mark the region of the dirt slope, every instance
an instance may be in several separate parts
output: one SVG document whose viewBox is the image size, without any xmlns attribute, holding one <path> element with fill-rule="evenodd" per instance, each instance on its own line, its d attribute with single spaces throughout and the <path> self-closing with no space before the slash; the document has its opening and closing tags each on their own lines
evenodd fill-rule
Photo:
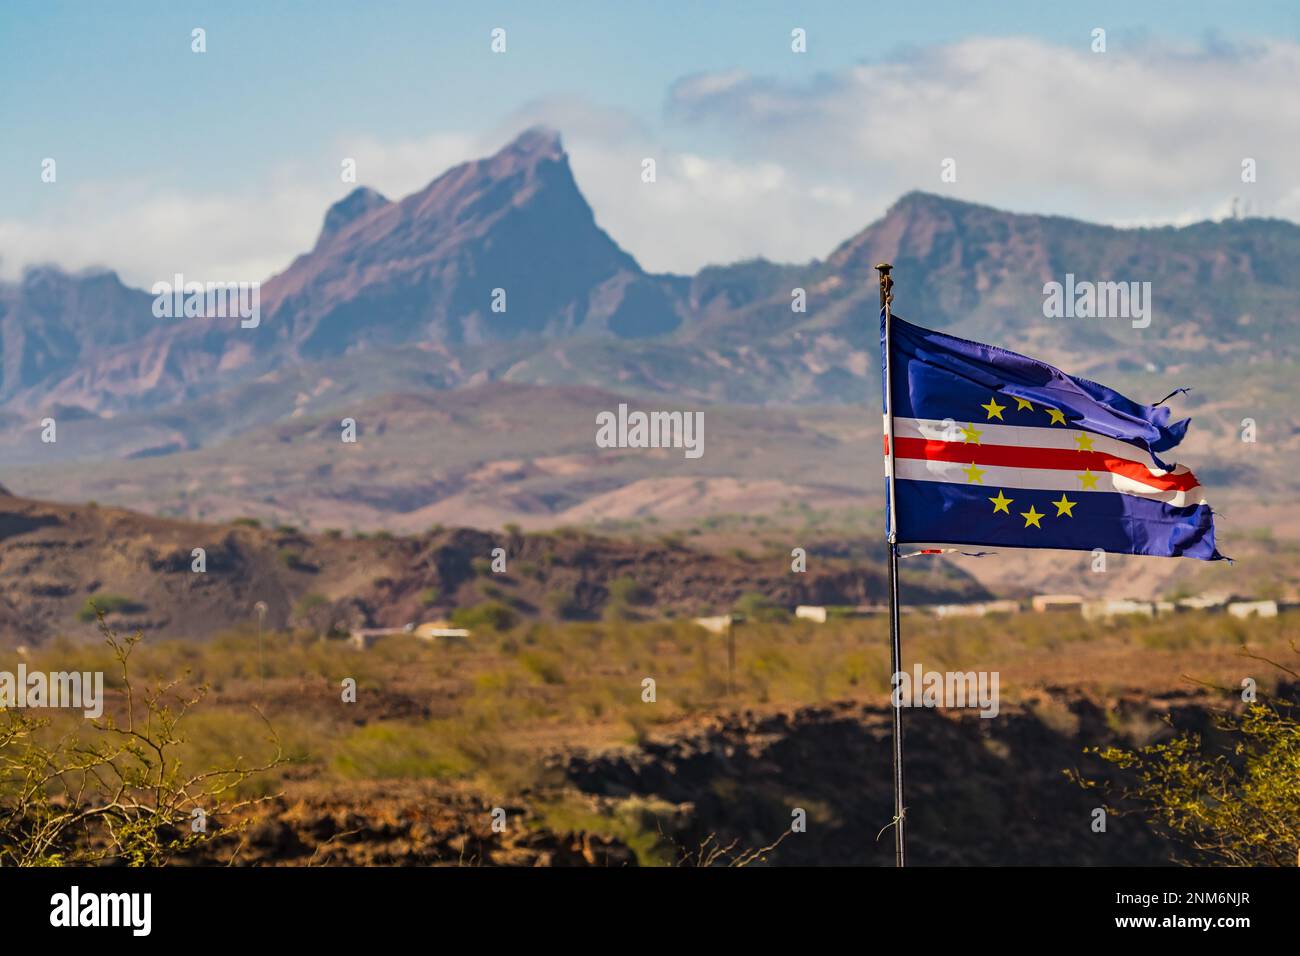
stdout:
<svg viewBox="0 0 1300 956">
<path fill-rule="evenodd" d="M 880 562 L 813 558 L 806 573 L 791 574 L 788 555 L 714 554 L 671 541 L 627 541 L 576 532 L 528 535 L 447 529 L 404 538 L 309 535 L 287 526 L 275 529 L 163 519 L 116 508 L 66 505 L 5 496 L 0 497 L 0 640 L 8 644 L 38 642 L 60 634 L 93 638 L 96 629 L 86 613 L 90 599 L 111 610 L 112 624 L 162 637 L 203 638 L 232 628 L 256 626 L 255 605 L 265 603 L 265 628 L 302 627 L 322 631 L 368 626 L 398 626 L 443 617 L 458 608 L 496 599 L 523 616 L 560 613 L 577 618 L 599 617 L 610 598 L 609 582 L 630 576 L 644 591 L 631 612 L 648 615 L 724 613 L 745 593 L 757 591 L 783 605 L 876 603 L 886 594 Z M 982 593 L 966 576 L 918 577 L 917 599 L 951 600 Z M 495 548 L 505 550 L 506 573 L 494 573 L 490 565 Z M 195 549 L 204 549 L 206 571 L 195 572 Z"/>
</svg>

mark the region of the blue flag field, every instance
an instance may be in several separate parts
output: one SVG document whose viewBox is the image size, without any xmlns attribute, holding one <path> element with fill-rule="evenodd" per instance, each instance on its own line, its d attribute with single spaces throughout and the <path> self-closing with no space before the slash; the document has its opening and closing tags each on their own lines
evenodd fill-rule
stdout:
<svg viewBox="0 0 1300 956">
<path fill-rule="evenodd" d="M 1184 436 L 1190 420 L 1172 421 L 1168 406 L 1139 404 L 1110 389 L 1023 355 L 915 326 L 892 315 L 889 338 L 891 354 L 886 355 L 885 312 L 881 311 L 881 340 L 886 389 L 892 380 L 892 436 L 886 419 L 886 469 L 889 443 L 893 442 L 896 543 L 921 546 L 960 545 L 1062 549 L 1217 560 L 1213 513 L 1193 472 L 1167 458 Z"/>
</svg>

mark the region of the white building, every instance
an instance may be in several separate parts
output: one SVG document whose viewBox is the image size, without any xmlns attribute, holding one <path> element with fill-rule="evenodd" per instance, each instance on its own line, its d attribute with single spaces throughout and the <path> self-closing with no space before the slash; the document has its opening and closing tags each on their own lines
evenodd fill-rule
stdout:
<svg viewBox="0 0 1300 956">
<path fill-rule="evenodd" d="M 733 619 L 731 615 L 722 615 L 718 616 L 693 618 L 693 623 L 712 633 L 723 635 L 729 632 L 732 626 Z"/>
<path fill-rule="evenodd" d="M 932 606 L 932 613 L 939 618 L 959 617 L 983 617 L 987 612 L 986 605 L 979 603 L 953 604 Z"/>
<path fill-rule="evenodd" d="M 1034 596 L 1031 600 L 1031 607 L 1036 612 L 1059 611 L 1080 611 L 1084 602 L 1082 596 L 1070 594 L 1046 594 Z"/>
<path fill-rule="evenodd" d="M 1018 613 L 1021 609 L 1021 605 L 1019 601 L 1011 600 L 996 600 L 985 602 L 983 606 L 987 614 L 1009 614 Z"/>
<path fill-rule="evenodd" d="M 1155 617 L 1155 606 L 1153 602 L 1124 599 L 1106 599 L 1084 603 L 1082 607 L 1083 617 L 1087 620 L 1103 619 L 1117 616 L 1134 615 L 1149 617 Z"/>
<path fill-rule="evenodd" d="M 415 637 L 430 641 L 442 638 L 468 638 L 471 632 L 467 629 L 454 627 L 446 620 L 437 620 L 419 624 L 412 631 Z"/>
<path fill-rule="evenodd" d="M 1248 601 L 1232 602 L 1227 605 L 1227 612 L 1231 615 L 1238 618 L 1245 618 L 1253 616 L 1264 618 L 1270 618 L 1278 616 L 1278 607 L 1275 600 L 1261 600 L 1259 601 Z"/>
<path fill-rule="evenodd" d="M 1190 610 L 1202 610 L 1221 609 L 1231 600 L 1228 594 L 1213 592 L 1180 599 L 1176 602 L 1179 609 Z"/>
</svg>

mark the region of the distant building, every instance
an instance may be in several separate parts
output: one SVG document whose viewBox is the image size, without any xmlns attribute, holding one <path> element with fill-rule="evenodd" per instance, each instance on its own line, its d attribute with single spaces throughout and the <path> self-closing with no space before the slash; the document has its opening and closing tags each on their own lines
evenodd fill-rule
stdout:
<svg viewBox="0 0 1300 956">
<path fill-rule="evenodd" d="M 810 620 L 819 623 L 825 623 L 829 614 L 824 606 L 809 606 L 801 605 L 796 607 L 795 612 L 795 618 Z"/>
<path fill-rule="evenodd" d="M 985 604 L 977 603 L 965 604 L 936 605 L 931 608 L 933 614 L 939 618 L 958 617 L 983 617 L 987 612 Z"/>
<path fill-rule="evenodd" d="M 1231 599 L 1228 594 L 1212 592 L 1180 599 L 1176 603 L 1178 608 L 1185 610 L 1204 610 L 1221 609 L 1227 605 Z"/>
<path fill-rule="evenodd" d="M 931 611 L 935 616 L 943 618 L 950 617 L 982 617 L 992 614 L 1010 614 L 1020 612 L 1020 602 L 1012 600 L 996 600 L 985 602 L 975 602 L 932 606 Z"/>
<path fill-rule="evenodd" d="M 713 633 L 722 635 L 728 633 L 732 627 L 733 619 L 732 615 L 722 615 L 718 616 L 693 618 L 693 623 Z"/>
<path fill-rule="evenodd" d="M 1227 612 L 1231 615 L 1238 618 L 1245 618 L 1253 616 L 1264 618 L 1270 618 L 1278 616 L 1278 606 L 1275 600 L 1262 600 L 1258 601 L 1243 601 L 1228 603 Z"/>
<path fill-rule="evenodd" d="M 382 637 L 401 635 L 409 635 L 428 641 L 444 638 L 468 638 L 471 633 L 468 629 L 450 627 L 450 622 L 443 620 L 436 620 L 418 625 L 410 624 L 403 627 L 358 628 L 350 631 L 349 642 L 352 646 L 363 650 L 369 647 Z"/>
<path fill-rule="evenodd" d="M 349 644 L 358 649 L 364 650 L 375 643 L 378 639 L 382 637 L 408 633 L 408 628 L 360 628 L 351 631 L 348 640 Z"/>
<path fill-rule="evenodd" d="M 468 638 L 471 634 L 469 629 L 453 627 L 449 621 L 443 620 L 435 620 L 417 625 L 412 632 L 415 637 L 425 640 L 433 640 L 451 638 Z"/>
<path fill-rule="evenodd" d="M 889 605 L 833 605 L 824 607 L 827 619 L 846 619 L 867 617 L 889 613 Z M 910 613 L 916 609 L 904 606 L 900 608 L 900 613 Z"/>
<path fill-rule="evenodd" d="M 983 606 L 987 614 L 1009 614 L 1018 613 L 1021 609 L 1021 602 L 1014 600 L 996 600 L 994 601 L 984 602 Z"/>
<path fill-rule="evenodd" d="M 1124 599 L 1104 599 L 1084 603 L 1081 609 L 1084 618 L 1088 620 L 1103 619 L 1117 616 L 1132 615 L 1155 617 L 1155 606 L 1153 602 Z"/>
<path fill-rule="evenodd" d="M 1081 611 L 1083 604 L 1083 596 L 1068 594 L 1045 594 L 1032 597 L 1031 606 L 1035 612 L 1062 611 Z"/>
</svg>

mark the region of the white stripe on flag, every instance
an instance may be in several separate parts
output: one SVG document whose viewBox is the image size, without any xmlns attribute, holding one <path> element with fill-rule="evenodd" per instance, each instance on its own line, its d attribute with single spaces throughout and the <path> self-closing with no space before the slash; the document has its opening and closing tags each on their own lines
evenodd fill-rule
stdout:
<svg viewBox="0 0 1300 956">
<path fill-rule="evenodd" d="M 1170 472 L 1160 468 L 1146 451 L 1138 446 L 1082 429 L 1062 426 L 1035 426 L 1005 425 L 967 420 L 926 420 L 910 418 L 894 418 L 895 434 L 900 438 L 916 438 L 953 443 L 967 443 L 962 430 L 969 427 L 979 431 L 979 444 L 990 445 L 1078 450 L 1081 446 L 1076 437 L 1085 433 L 1092 450 L 1146 465 L 1153 475 L 1175 474 L 1185 472 L 1187 468 L 1177 468 Z"/>
<path fill-rule="evenodd" d="M 1053 426 L 1000 425 L 984 422 L 898 418 L 894 421 L 898 476 L 916 480 L 949 481 L 959 483 L 998 482 L 1019 488 L 1057 490 L 1091 490 L 1125 493 L 1164 501 L 1178 506 L 1205 503 L 1194 475 L 1184 466 L 1178 465 L 1171 470 L 1160 468 L 1149 453 L 1140 447 L 1082 429 Z M 989 476 L 964 471 L 974 463 Z M 1096 486 L 1083 472 L 1090 472 L 1097 477 Z"/>
<path fill-rule="evenodd" d="M 1044 469 L 1009 468 L 991 465 L 979 465 L 972 471 L 970 463 L 934 461 L 901 457 L 896 459 L 899 479 L 953 483 L 988 488 L 991 496 L 1000 488 L 1050 491 L 1122 493 L 1165 502 L 1178 507 L 1206 503 L 1200 485 L 1188 491 L 1173 490 L 1160 491 L 1123 476 L 1107 472 L 1092 472 L 1090 480 L 1081 478 L 1079 472 Z"/>
</svg>

